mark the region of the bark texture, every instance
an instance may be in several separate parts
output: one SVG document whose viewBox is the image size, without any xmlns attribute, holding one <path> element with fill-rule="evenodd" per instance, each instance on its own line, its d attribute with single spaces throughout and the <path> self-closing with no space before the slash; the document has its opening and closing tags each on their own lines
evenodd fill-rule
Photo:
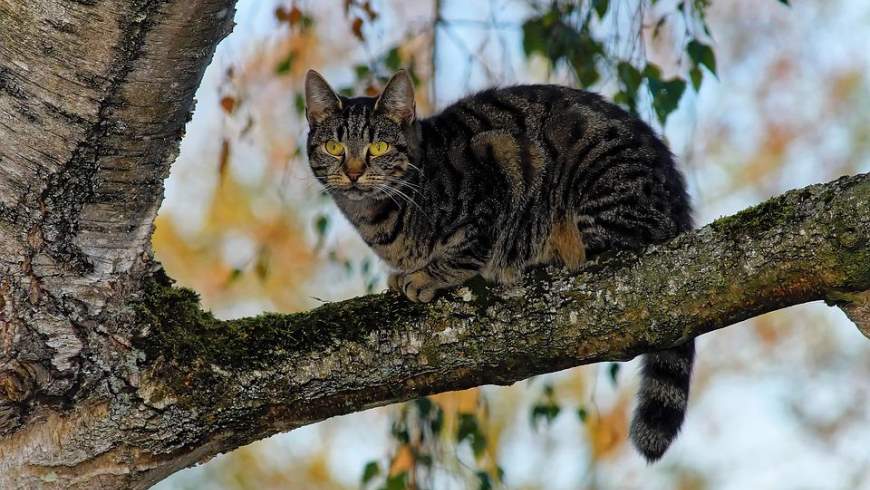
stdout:
<svg viewBox="0 0 870 490">
<path fill-rule="evenodd" d="M 234 0 L 0 0 L 0 488 L 145 488 L 177 470 L 268 435 L 338 415 L 437 392 L 493 383 L 506 384 L 537 374 L 604 360 L 625 360 L 768 311 L 819 299 L 842 308 L 867 333 L 870 278 L 870 175 L 860 175 L 792 192 L 636 255 L 620 254 L 601 258 L 576 275 L 544 270 L 532 273 L 521 286 L 497 290 L 475 282 L 428 305 L 412 304 L 388 293 L 327 305 L 309 313 L 220 321 L 200 309 L 195 293 L 174 287 L 151 257 L 149 237 L 167 173 L 193 105 L 193 94 L 217 43 L 231 28 Z"/>
<path fill-rule="evenodd" d="M 75 436 L 70 420 L 55 417 L 70 407 L 129 391 L 123 372 L 137 363 L 137 353 L 128 346 L 134 326 L 127 303 L 151 265 L 149 244 L 153 220 L 162 199 L 163 185 L 193 106 L 193 95 L 218 41 L 231 30 L 235 0 L 0 0 L 0 435 L 0 488 L 31 488 L 54 480 L 51 471 L 40 472 L 39 467 L 80 465 L 80 487 L 111 480 L 123 467 L 93 457 L 105 453 L 112 445 L 100 440 L 98 433 Z M 27 421 L 39 421 L 25 441 L 8 437 Z M 32 465 L 29 478 L 15 479 L 8 468 Z"/>
</svg>

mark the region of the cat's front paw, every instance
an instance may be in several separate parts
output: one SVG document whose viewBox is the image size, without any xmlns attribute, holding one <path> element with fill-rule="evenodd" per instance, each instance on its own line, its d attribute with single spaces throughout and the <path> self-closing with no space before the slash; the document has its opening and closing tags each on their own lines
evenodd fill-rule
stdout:
<svg viewBox="0 0 870 490">
<path fill-rule="evenodd" d="M 388 276 L 388 284 L 389 288 L 400 292 L 413 302 L 430 302 L 441 287 L 440 283 L 433 279 L 429 274 L 424 271 L 418 271 L 410 273 L 393 273 Z"/>
</svg>

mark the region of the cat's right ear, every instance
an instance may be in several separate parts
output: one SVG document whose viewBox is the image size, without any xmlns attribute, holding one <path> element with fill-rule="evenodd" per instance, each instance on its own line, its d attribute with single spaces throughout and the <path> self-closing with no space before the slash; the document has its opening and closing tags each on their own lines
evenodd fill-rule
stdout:
<svg viewBox="0 0 870 490">
<path fill-rule="evenodd" d="M 317 124 L 321 122 L 330 115 L 340 111 L 342 107 L 341 99 L 337 95 L 322 76 L 314 70 L 308 70 L 305 80 L 305 105 L 306 117 L 311 125 Z"/>
</svg>

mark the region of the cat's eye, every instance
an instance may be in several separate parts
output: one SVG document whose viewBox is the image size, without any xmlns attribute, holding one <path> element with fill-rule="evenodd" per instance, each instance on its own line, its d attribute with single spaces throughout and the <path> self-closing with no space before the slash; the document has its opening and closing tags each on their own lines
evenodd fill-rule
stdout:
<svg viewBox="0 0 870 490">
<path fill-rule="evenodd" d="M 324 148 L 326 152 L 334 156 L 340 156 L 344 153 L 345 149 L 343 144 L 336 140 L 329 140 L 324 144 Z"/>
<path fill-rule="evenodd" d="M 389 151 L 390 147 L 388 143 L 381 141 L 377 141 L 369 144 L 369 154 L 373 157 L 381 156 Z"/>
</svg>

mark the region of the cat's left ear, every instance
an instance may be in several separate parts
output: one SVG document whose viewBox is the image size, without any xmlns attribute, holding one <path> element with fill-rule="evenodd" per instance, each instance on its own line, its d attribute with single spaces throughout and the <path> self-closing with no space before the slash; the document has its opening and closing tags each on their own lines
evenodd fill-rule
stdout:
<svg viewBox="0 0 870 490">
<path fill-rule="evenodd" d="M 341 100 L 332 89 L 326 81 L 320 74 L 313 70 L 308 70 L 305 81 L 305 109 L 310 126 L 321 122 L 328 116 L 342 110 L 342 105 Z"/>
<path fill-rule="evenodd" d="M 375 104 L 375 110 L 385 115 L 394 121 L 402 125 L 407 125 L 413 122 L 415 118 L 415 103 L 413 83 L 406 70 L 400 70 L 391 77 Z"/>
</svg>

